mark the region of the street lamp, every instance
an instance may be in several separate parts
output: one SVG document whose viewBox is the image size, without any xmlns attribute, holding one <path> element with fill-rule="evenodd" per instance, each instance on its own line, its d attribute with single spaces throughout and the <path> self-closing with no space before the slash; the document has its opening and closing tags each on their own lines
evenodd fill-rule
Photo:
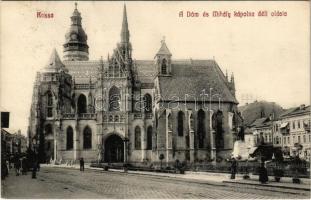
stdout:
<svg viewBox="0 0 311 200">
<path fill-rule="evenodd" d="M 124 144 L 124 171 L 127 172 L 127 166 L 128 158 L 127 160 L 128 145 L 129 140 L 126 136 L 123 140 Z"/>
</svg>

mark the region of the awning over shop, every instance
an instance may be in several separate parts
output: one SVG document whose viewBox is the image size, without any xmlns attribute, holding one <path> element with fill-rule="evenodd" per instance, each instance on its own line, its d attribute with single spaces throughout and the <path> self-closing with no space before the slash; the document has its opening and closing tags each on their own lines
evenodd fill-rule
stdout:
<svg viewBox="0 0 311 200">
<path fill-rule="evenodd" d="M 287 122 L 283 122 L 280 127 L 280 128 L 284 128 L 288 126 L 289 123 Z"/>
<path fill-rule="evenodd" d="M 257 147 L 251 147 L 249 150 L 249 155 L 250 155 L 254 154 L 257 149 L 259 148 Z"/>
</svg>

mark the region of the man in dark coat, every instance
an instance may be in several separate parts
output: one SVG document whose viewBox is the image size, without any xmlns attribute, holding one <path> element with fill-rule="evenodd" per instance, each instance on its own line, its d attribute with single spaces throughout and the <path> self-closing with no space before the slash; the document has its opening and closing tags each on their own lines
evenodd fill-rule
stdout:
<svg viewBox="0 0 311 200">
<path fill-rule="evenodd" d="M 19 176 L 20 174 L 21 165 L 21 161 L 18 156 L 15 161 L 15 165 L 14 163 L 15 166 L 14 166 L 16 170 L 16 176 Z"/>
<path fill-rule="evenodd" d="M 235 177 L 237 170 L 237 162 L 235 158 L 232 158 L 231 171 L 231 179 L 235 179 Z"/>
<path fill-rule="evenodd" d="M 264 184 L 268 182 L 268 177 L 267 168 L 266 170 L 265 165 L 263 161 L 261 164 L 261 167 L 259 169 L 259 179 L 260 183 Z"/>
<path fill-rule="evenodd" d="M 80 160 L 80 171 L 84 171 L 84 159 L 82 157 Z"/>
</svg>

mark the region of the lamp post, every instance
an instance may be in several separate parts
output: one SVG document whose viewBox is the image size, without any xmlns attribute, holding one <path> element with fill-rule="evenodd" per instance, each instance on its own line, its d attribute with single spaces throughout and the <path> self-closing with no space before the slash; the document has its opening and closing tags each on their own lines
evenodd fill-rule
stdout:
<svg viewBox="0 0 311 200">
<path fill-rule="evenodd" d="M 128 157 L 127 159 L 128 154 L 127 156 L 128 152 L 128 144 L 129 140 L 126 136 L 123 140 L 124 144 L 124 163 L 125 171 L 127 171 Z"/>
</svg>

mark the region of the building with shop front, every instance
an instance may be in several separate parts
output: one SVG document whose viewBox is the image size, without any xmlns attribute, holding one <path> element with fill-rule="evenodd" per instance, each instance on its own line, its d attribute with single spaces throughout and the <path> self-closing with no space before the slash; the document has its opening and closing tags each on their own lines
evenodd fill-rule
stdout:
<svg viewBox="0 0 311 200">
<path fill-rule="evenodd" d="M 221 70 L 215 60 L 175 60 L 163 39 L 154 59 L 149 60 L 133 60 L 132 55 L 132 47 L 126 9 L 124 5 L 121 33 L 121 40 L 107 59 L 89 60 L 89 48 L 87 42 L 88 38 L 82 27 L 82 17 L 76 6 L 71 17 L 71 25 L 65 37 L 65 43 L 63 47 L 63 59 L 61 60 L 58 53 L 54 50 L 48 63 L 37 75 L 33 90 L 33 97 L 29 121 L 29 136 L 31 144 L 37 143 L 41 159 L 48 160 L 77 160 L 82 157 L 87 161 L 98 160 L 104 162 L 158 162 L 160 153 L 164 155 L 164 161 L 172 163 L 176 160 L 192 162 L 199 160 L 215 161 L 230 157 L 236 136 L 237 128 L 241 123 L 241 118 L 237 111 L 237 101 L 235 95 L 235 84 L 233 74 L 230 79 Z"/>
<path fill-rule="evenodd" d="M 310 161 L 311 143 L 310 122 L 311 118 L 310 113 L 310 106 L 301 105 L 301 106 L 289 109 L 279 116 L 279 120 L 275 124 L 273 128 L 274 129 L 275 137 L 279 139 L 274 142 L 280 144 L 283 148 L 283 152 L 287 152 L 291 156 L 295 156 L 299 153 L 300 158 Z M 302 145 L 302 150 L 297 151 L 295 145 L 299 144 Z M 281 136 L 281 138 L 278 137 Z"/>
</svg>

